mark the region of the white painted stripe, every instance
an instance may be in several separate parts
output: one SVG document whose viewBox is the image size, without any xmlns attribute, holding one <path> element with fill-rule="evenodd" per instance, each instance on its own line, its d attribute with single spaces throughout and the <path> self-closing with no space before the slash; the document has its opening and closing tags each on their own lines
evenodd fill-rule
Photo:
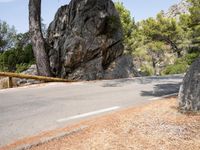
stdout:
<svg viewBox="0 0 200 150">
<path fill-rule="evenodd" d="M 75 116 L 64 118 L 57 120 L 57 122 L 65 122 L 71 120 L 82 118 L 90 116 L 95 115 L 106 112 L 112 111 L 121 108 L 119 106 L 115 106 L 115 107 L 108 108 L 100 110 L 95 111 L 82 114 Z"/>
<path fill-rule="evenodd" d="M 173 96 L 177 96 L 179 94 L 177 93 L 172 93 L 174 94 L 165 95 L 160 97 L 156 97 L 151 99 L 148 100 L 150 101 L 159 100 L 163 98 L 167 98 Z"/>
</svg>

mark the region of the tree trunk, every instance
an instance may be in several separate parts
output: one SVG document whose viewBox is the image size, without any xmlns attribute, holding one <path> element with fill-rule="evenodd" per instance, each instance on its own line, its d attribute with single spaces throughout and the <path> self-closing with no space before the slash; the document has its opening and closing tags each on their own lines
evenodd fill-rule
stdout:
<svg viewBox="0 0 200 150">
<path fill-rule="evenodd" d="M 42 34 L 41 27 L 41 0 L 29 0 L 29 30 L 31 38 L 33 50 L 35 56 L 36 62 L 37 67 L 38 75 L 45 76 L 51 76 L 50 65 L 48 56 L 47 52 L 45 48 L 45 41 Z"/>
<path fill-rule="evenodd" d="M 181 111 L 192 111 L 197 112 L 195 111 L 200 111 L 200 58 L 198 58 L 191 66 L 189 70 L 185 76 L 179 92 L 179 107 Z"/>
<path fill-rule="evenodd" d="M 177 52 L 177 57 L 180 58 L 182 56 L 181 51 L 182 50 L 178 48 L 176 43 L 174 42 L 168 37 L 160 35 L 155 35 L 154 40 L 164 41 L 169 44 L 170 44 L 171 47 L 176 54 Z"/>
</svg>

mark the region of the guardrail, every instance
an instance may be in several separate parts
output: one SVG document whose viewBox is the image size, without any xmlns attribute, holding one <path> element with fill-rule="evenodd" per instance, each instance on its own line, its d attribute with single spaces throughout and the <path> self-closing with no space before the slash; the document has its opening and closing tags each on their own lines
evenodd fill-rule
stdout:
<svg viewBox="0 0 200 150">
<path fill-rule="evenodd" d="M 71 80 L 58 78 L 50 77 L 41 76 L 37 76 L 22 74 L 15 73 L 5 72 L 0 72 L 0 76 L 3 77 L 8 77 L 8 88 L 12 88 L 13 86 L 12 78 L 16 78 L 27 79 L 32 79 L 41 81 L 50 82 L 76 82 L 75 80 Z"/>
</svg>

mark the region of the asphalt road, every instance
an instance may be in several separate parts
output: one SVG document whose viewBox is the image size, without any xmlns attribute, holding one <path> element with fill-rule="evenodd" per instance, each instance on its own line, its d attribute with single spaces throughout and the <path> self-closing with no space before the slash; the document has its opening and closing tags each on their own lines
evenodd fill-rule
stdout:
<svg viewBox="0 0 200 150">
<path fill-rule="evenodd" d="M 0 146 L 11 143 L 22 138 L 40 133 L 40 132 L 54 129 L 59 127 L 63 127 L 68 124 L 90 116 L 100 114 L 119 109 L 133 106 L 138 104 L 142 104 L 150 101 L 157 97 L 178 92 L 179 87 L 182 80 L 182 75 L 175 75 L 177 76 L 163 77 L 151 77 L 145 78 L 125 79 L 87 82 L 69 83 L 52 83 L 12 89 L 0 90 Z"/>
</svg>

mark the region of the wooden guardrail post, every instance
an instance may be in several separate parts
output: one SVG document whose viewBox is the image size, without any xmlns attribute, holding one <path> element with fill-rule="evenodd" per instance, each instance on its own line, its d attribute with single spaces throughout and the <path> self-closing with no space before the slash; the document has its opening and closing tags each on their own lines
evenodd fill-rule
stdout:
<svg viewBox="0 0 200 150">
<path fill-rule="evenodd" d="M 8 88 L 12 88 L 13 86 L 12 77 L 8 77 Z"/>
<path fill-rule="evenodd" d="M 8 77 L 8 88 L 12 88 L 13 86 L 12 78 L 32 79 L 41 81 L 50 82 L 77 82 L 77 80 L 71 80 L 59 78 L 52 77 L 38 76 L 32 75 L 20 74 L 16 73 L 4 72 L 0 72 L 0 78 L 1 76 L 4 77 Z"/>
</svg>

